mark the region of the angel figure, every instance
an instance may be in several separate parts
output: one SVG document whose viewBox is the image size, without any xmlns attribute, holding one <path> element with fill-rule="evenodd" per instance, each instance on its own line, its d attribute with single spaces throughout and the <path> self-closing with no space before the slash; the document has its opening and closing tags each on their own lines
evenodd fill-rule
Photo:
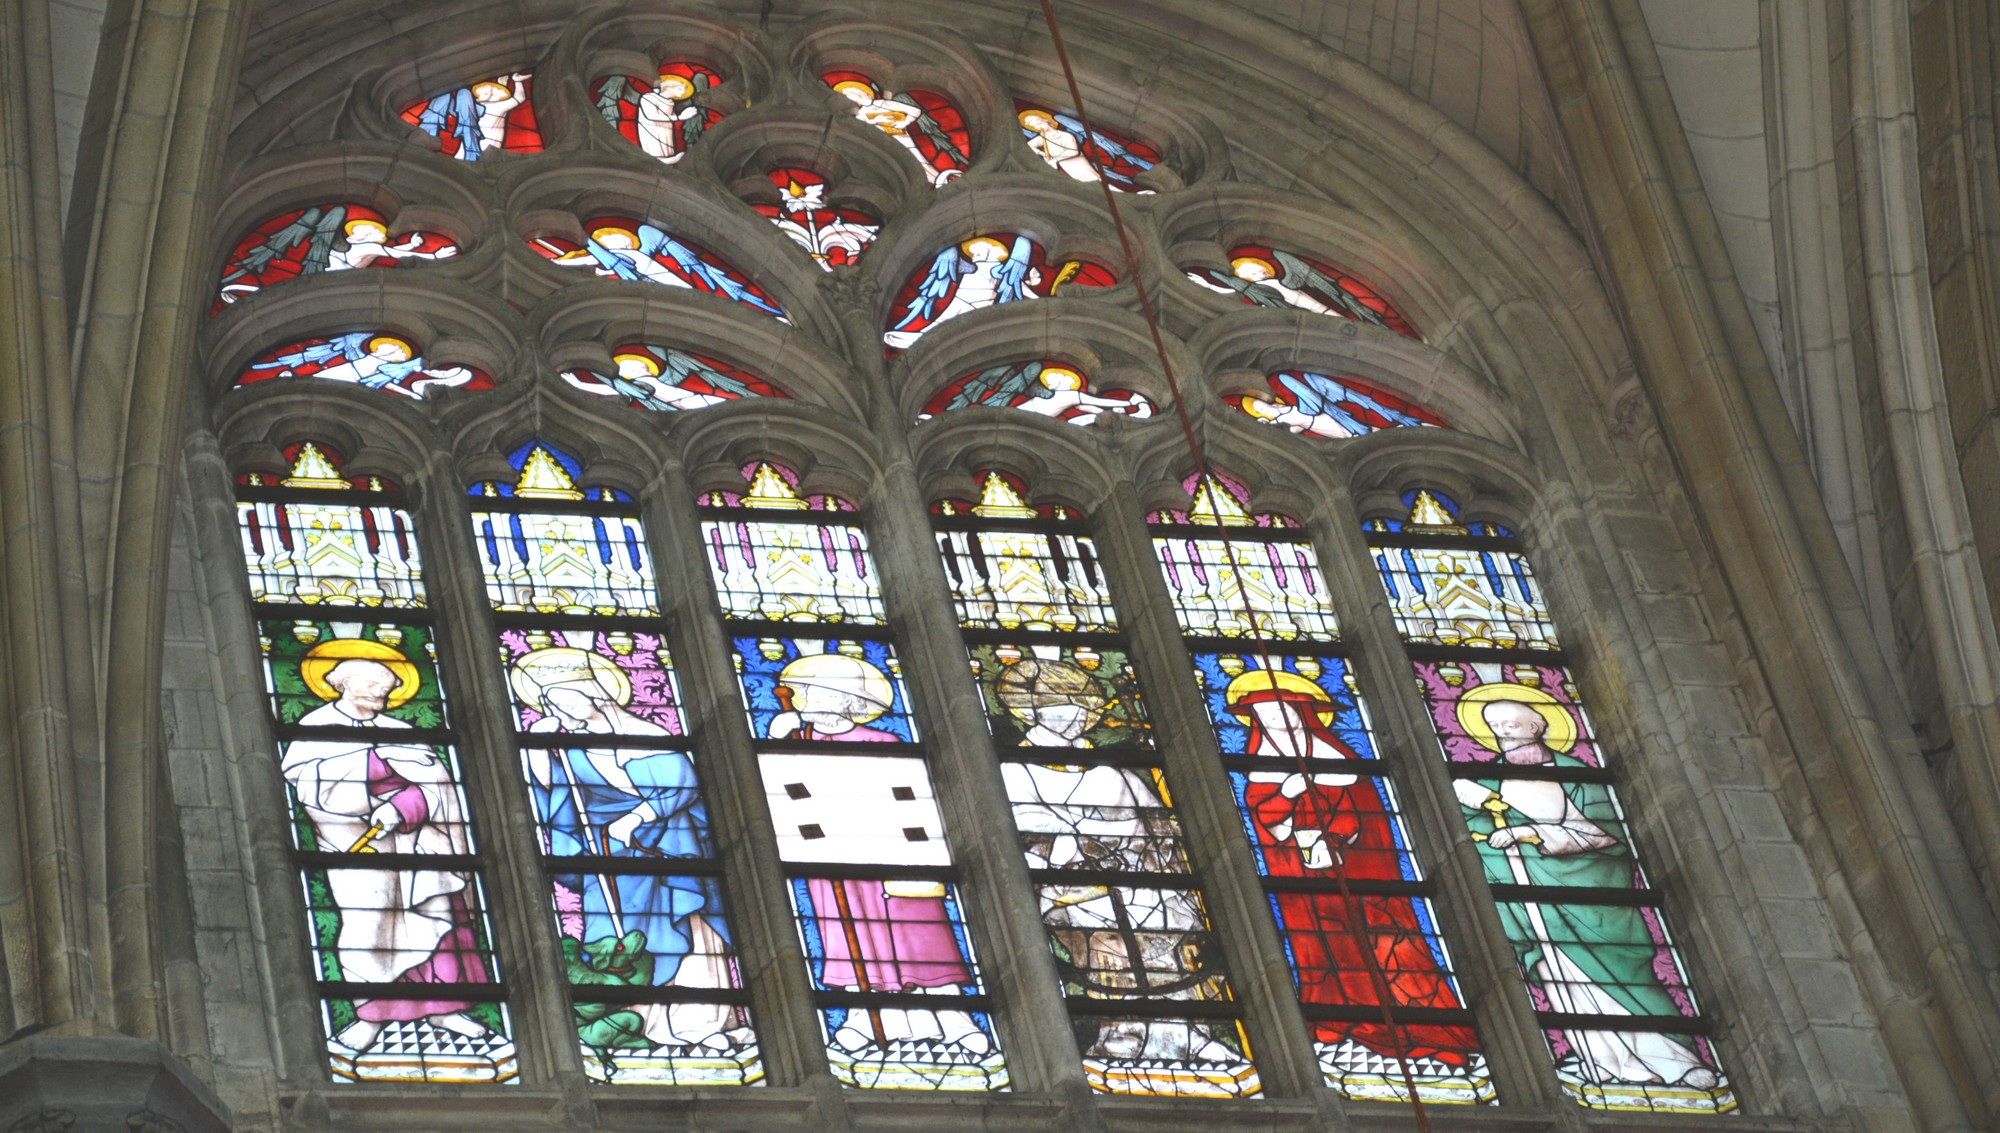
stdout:
<svg viewBox="0 0 2000 1133">
<path fill-rule="evenodd" d="M 598 81 L 594 93 L 597 111 L 629 140 L 666 165 L 678 162 L 708 127 L 721 119 L 721 113 L 702 104 L 699 98 L 720 82 L 718 74 L 700 65 L 685 62 L 664 64 L 658 71 L 656 84 L 647 84 L 643 79 L 617 74 Z"/>
<path fill-rule="evenodd" d="M 1360 321 L 1415 337 L 1414 331 L 1400 315 L 1368 287 L 1344 273 L 1311 262 L 1287 251 L 1247 246 L 1234 250 L 1229 274 L 1216 270 L 1186 273 L 1197 284 L 1222 294 L 1236 294 L 1249 304 L 1273 308 L 1291 307 L 1324 315 Z M 1380 307 L 1368 303 L 1372 298 Z"/>
<path fill-rule="evenodd" d="M 435 388 L 466 386 L 485 389 L 491 381 L 478 371 L 465 367 L 430 369 L 409 341 L 392 335 L 358 332 L 325 339 L 311 339 L 277 351 L 252 364 L 237 381 L 239 386 L 269 379 L 310 378 L 341 381 L 421 399 Z"/>
<path fill-rule="evenodd" d="M 1087 382 L 1077 370 L 1057 363 L 1031 362 L 989 367 L 947 389 L 927 407 L 920 421 L 941 413 L 981 405 L 1014 408 L 1085 426 L 1104 413 L 1142 418 L 1151 417 L 1155 406 L 1138 392 L 1123 391 L 1123 397 L 1095 396 L 1086 392 Z"/>
<path fill-rule="evenodd" d="M 510 118 L 527 105 L 529 73 L 513 73 L 440 94 L 406 109 L 403 118 L 439 140 L 445 153 L 462 161 L 478 161 L 488 154 L 509 148 L 510 133 L 520 132 L 514 148 L 540 149 L 539 135 L 530 124 L 511 125 Z"/>
<path fill-rule="evenodd" d="M 551 240 L 534 240 L 537 250 L 563 266 L 593 265 L 598 276 L 713 293 L 754 308 L 789 323 L 783 312 L 756 288 L 730 268 L 703 255 L 701 251 L 653 225 L 612 222 L 593 226 L 583 247 L 566 249 Z"/>
<path fill-rule="evenodd" d="M 865 76 L 851 72 L 832 72 L 824 77 L 831 87 L 854 104 L 857 119 L 882 131 L 906 149 L 921 166 L 931 187 L 939 188 L 961 176 L 969 163 L 970 139 L 960 112 L 942 96 L 926 91 L 888 92 Z"/>
<path fill-rule="evenodd" d="M 455 257 L 459 249 L 446 238 L 436 233 L 414 232 L 390 244 L 388 223 L 378 213 L 359 205 L 317 205 L 273 218 L 243 238 L 232 252 L 221 278 L 216 310 L 275 283 L 319 272 L 390 266 L 405 258 L 437 260 Z"/>
<path fill-rule="evenodd" d="M 1114 189 L 1148 195 L 1155 191 L 1137 186 L 1136 175 L 1157 166 L 1160 157 L 1152 147 L 1098 131 L 1088 130 L 1080 119 L 1066 113 L 1025 105 L 1016 116 L 1030 149 L 1056 169 L 1081 182 L 1107 181 Z"/>
<path fill-rule="evenodd" d="M 902 316 L 882 338 L 894 350 L 906 349 L 931 327 L 966 312 L 1015 301 L 1039 297 L 1043 279 L 1041 271 L 1033 265 L 1035 246 L 1026 236 L 1015 236 L 1011 246 L 994 237 L 976 237 L 940 251 L 905 306 Z"/>
<path fill-rule="evenodd" d="M 825 270 L 854 262 L 876 237 L 882 227 L 874 218 L 858 210 L 831 205 L 826 201 L 827 183 L 821 176 L 804 169 L 778 168 L 768 175 L 780 192 L 777 203 L 757 203 L 752 206 L 807 252 Z"/>
<path fill-rule="evenodd" d="M 1333 438 L 1359 437 L 1385 428 L 1439 426 L 1445 423 L 1432 412 L 1357 382 L 1306 372 L 1287 372 L 1272 375 L 1268 381 L 1275 397 L 1267 399 L 1253 394 L 1241 397 L 1236 403 L 1243 413 L 1262 423 L 1286 427 L 1294 434 Z"/>
<path fill-rule="evenodd" d="M 717 362 L 686 352 L 664 347 L 626 347 L 612 356 L 617 372 L 611 377 L 588 371 L 566 371 L 561 375 L 568 384 L 597 396 L 623 397 L 634 407 L 663 412 L 698 409 L 745 397 L 782 397 L 780 392 L 748 375 L 731 375 Z"/>
</svg>

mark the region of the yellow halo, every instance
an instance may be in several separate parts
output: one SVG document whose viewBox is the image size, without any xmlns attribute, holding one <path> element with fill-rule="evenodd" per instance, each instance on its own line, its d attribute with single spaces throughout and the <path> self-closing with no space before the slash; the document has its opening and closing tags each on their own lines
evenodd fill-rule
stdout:
<svg viewBox="0 0 2000 1133">
<path fill-rule="evenodd" d="M 369 339 L 366 345 L 366 351 L 371 355 L 375 353 L 378 348 L 384 345 L 394 345 L 403 351 L 405 358 L 413 357 L 415 353 L 413 345 L 406 340 L 395 336 L 387 335 L 380 335 Z"/>
<path fill-rule="evenodd" d="M 358 227 L 368 227 L 382 231 L 386 237 L 387 231 L 387 226 L 384 222 L 370 218 L 363 217 L 349 220 L 343 227 L 343 232 L 351 238 Z"/>
<path fill-rule="evenodd" d="M 1085 388 L 1086 382 L 1080 373 L 1074 369 L 1063 366 L 1045 366 L 1038 380 L 1041 385 L 1052 390 L 1059 388 L 1069 390 L 1080 390 Z M 1059 387 L 1053 379 L 1065 379 Z"/>
<path fill-rule="evenodd" d="M 1232 714 L 1248 722 L 1251 714 L 1248 706 L 1239 706 L 1239 702 L 1249 696 L 1274 690 L 1304 696 L 1324 706 L 1315 710 L 1322 724 L 1331 725 L 1334 717 L 1331 697 L 1322 687 L 1302 676 L 1287 671 L 1258 669 L 1244 672 L 1232 680 L 1225 690 L 1225 702 Z"/>
<path fill-rule="evenodd" d="M 1542 739 L 1543 746 L 1556 753 L 1566 753 L 1576 744 L 1578 729 L 1576 718 L 1548 692 L 1517 683 L 1497 682 L 1477 686 L 1464 692 L 1458 699 L 1455 710 L 1460 730 L 1481 746 L 1497 753 L 1501 750 L 1498 740 L 1483 718 L 1485 705 L 1497 701 L 1514 701 L 1530 707 L 1543 717 L 1548 727 Z"/>
<path fill-rule="evenodd" d="M 972 258 L 972 250 L 975 246 L 986 245 L 999 249 L 1004 259 L 1010 252 L 1008 245 L 1002 241 L 991 237 L 974 237 L 963 242 L 960 246 L 960 251 L 968 258 Z"/>
<path fill-rule="evenodd" d="M 509 671 L 509 683 L 522 704 L 540 712 L 543 702 L 543 693 L 554 687 L 584 684 L 593 686 L 613 702 L 620 705 L 630 704 L 633 693 L 631 682 L 626 673 L 601 654 L 575 647 L 550 647 L 531 651 L 514 662 Z"/>
<path fill-rule="evenodd" d="M 639 243 L 637 234 L 633 229 L 616 225 L 604 225 L 591 230 L 589 238 L 603 244 L 607 235 L 617 235 L 622 236 L 631 241 L 635 248 Z"/>
<path fill-rule="evenodd" d="M 483 102 L 499 101 L 511 97 L 512 91 L 506 86 L 500 83 L 492 81 L 484 81 L 473 85 L 473 96 L 476 101 Z"/>
<path fill-rule="evenodd" d="M 1265 421 L 1274 420 L 1282 408 L 1255 395 L 1244 395 L 1239 399 L 1238 403 L 1243 412 L 1258 420 Z"/>
<path fill-rule="evenodd" d="M 832 89 L 836 92 L 847 96 L 852 91 L 861 91 L 871 100 L 877 97 L 878 91 L 872 84 L 858 80 L 849 79 L 835 84 Z"/>
<path fill-rule="evenodd" d="M 323 642 L 309 651 L 300 662 L 300 674 L 309 689 L 323 701 L 339 700 L 340 692 L 327 683 L 327 675 L 343 661 L 366 660 L 383 664 L 398 678 L 398 684 L 387 696 L 387 706 L 391 709 L 399 708 L 413 698 L 420 689 L 419 670 L 402 652 L 379 642 L 356 638 L 339 638 Z"/>
<path fill-rule="evenodd" d="M 613 356 L 614 365 L 618 365 L 629 359 L 639 361 L 650 375 L 657 377 L 661 374 L 662 368 L 658 359 L 649 354 L 638 352 L 621 352 Z"/>
<path fill-rule="evenodd" d="M 849 717 L 855 724 L 865 724 L 887 713 L 894 704 L 895 689 L 891 679 L 879 668 L 867 661 L 837 653 L 820 653 L 801 656 L 788 663 L 777 675 L 776 684 L 795 690 L 816 687 L 849 695 L 866 702 L 865 713 Z"/>
<path fill-rule="evenodd" d="M 1275 265 L 1272 261 L 1262 257 L 1245 255 L 1237 257 L 1231 260 L 1231 266 L 1233 274 L 1244 264 L 1256 264 L 1262 267 L 1273 277 L 1279 274 Z"/>
</svg>

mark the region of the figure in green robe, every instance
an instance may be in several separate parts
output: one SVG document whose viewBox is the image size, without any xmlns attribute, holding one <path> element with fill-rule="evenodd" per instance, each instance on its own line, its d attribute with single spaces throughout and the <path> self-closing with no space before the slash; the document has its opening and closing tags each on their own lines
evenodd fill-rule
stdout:
<svg viewBox="0 0 2000 1133">
<path fill-rule="evenodd" d="M 1611 788 L 1601 783 L 1507 778 L 1455 781 L 1455 789 L 1481 853 L 1487 879 L 1494 884 L 1631 890 L 1640 883 L 1637 867 Z M 1660 950 L 1639 906 L 1599 904 L 1566 904 L 1508 901 L 1498 909 L 1521 964 L 1557 1014 L 1658 1016 L 1664 1029 L 1684 1013 L 1654 967 Z M 1526 686 L 1494 684 L 1468 690 L 1458 709 L 1466 733 L 1514 766 L 1585 767 L 1567 752 L 1577 737 L 1574 718 L 1547 693 Z M 1663 1084 L 1710 1089 L 1720 1078 L 1699 1052 L 1669 1033 L 1565 1029 L 1580 1077 L 1591 1083 Z"/>
</svg>

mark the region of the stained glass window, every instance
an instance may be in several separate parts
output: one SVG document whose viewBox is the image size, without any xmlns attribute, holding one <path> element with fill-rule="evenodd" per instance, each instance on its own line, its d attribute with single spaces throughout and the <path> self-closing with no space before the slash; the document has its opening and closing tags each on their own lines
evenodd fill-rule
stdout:
<svg viewBox="0 0 2000 1133">
<path fill-rule="evenodd" d="M 271 217 L 243 235 L 226 260 L 212 314 L 270 285 L 313 274 L 364 268 L 380 268 L 453 258 L 460 252 L 450 238 L 437 232 L 414 231 L 394 236 L 388 220 L 373 208 L 353 203 L 335 203 L 290 210 Z"/>
<path fill-rule="evenodd" d="M 323 338 L 302 339 L 270 350 L 249 364 L 236 381 L 238 387 L 279 379 L 311 379 L 343 382 L 421 400 L 443 389 L 485 390 L 493 388 L 492 378 L 482 370 L 466 366 L 436 366 L 427 361 L 409 338 L 378 331 L 364 331 Z"/>
<path fill-rule="evenodd" d="M 684 59 L 661 62 L 653 78 L 618 73 L 600 78 L 591 85 L 590 95 L 597 110 L 624 138 L 664 164 L 678 163 L 708 128 L 723 118 L 723 113 L 709 102 L 708 92 L 723 81 L 721 75 L 703 63 Z"/>
<path fill-rule="evenodd" d="M 764 1070 L 737 964 L 698 771 L 655 596 L 655 580 L 643 525 L 628 497 L 614 489 L 585 490 L 575 458 L 537 441 L 512 453 L 513 484 L 475 484 L 474 532 L 509 686 L 524 779 L 533 808 L 585 1072 L 612 1084 L 734 1085 L 761 1082 Z"/>
<path fill-rule="evenodd" d="M 238 509 L 269 703 L 272 710 L 323 1018 L 329 1071 L 338 1080 L 380 1082 L 511 1082 L 519 1075 L 501 970 L 493 949 L 480 862 L 465 797 L 456 736 L 439 676 L 437 644 L 426 606 L 413 527 L 394 487 L 378 478 L 347 476 L 334 449 L 304 442 L 287 451 L 287 473 L 250 473 L 238 479 Z"/>
<path fill-rule="evenodd" d="M 1191 479 L 1188 509 L 1154 514 L 1154 541 L 1249 836 L 1328 1086 L 1351 1099 L 1408 1100 L 1411 1091 L 1431 1103 L 1478 1103 L 1496 1100 L 1487 1064 L 1433 911 L 1431 893 L 1405 828 L 1388 763 L 1380 757 L 1357 677 L 1339 644 L 1317 562 L 1297 526 L 1279 516 L 1250 513 L 1242 486 L 1221 476 Z M 1197 563 L 1208 579 L 1240 577 L 1235 583 L 1191 585 Z M 1299 617 L 1301 594 L 1316 595 L 1314 616 Z"/>
<path fill-rule="evenodd" d="M 1419 337 L 1412 326 L 1391 303 L 1370 285 L 1348 273 L 1291 251 L 1258 244 L 1243 244 L 1229 250 L 1229 271 L 1187 269 L 1188 278 L 1202 287 L 1226 295 L 1236 295 L 1246 303 L 1267 308 L 1291 308 L 1369 323 L 1411 337 Z"/>
<path fill-rule="evenodd" d="M 1248 493 L 1241 484 L 1221 475 L 1205 481 L 1192 477 L 1186 482 L 1190 502 L 1186 508 L 1159 511 L 1153 515 L 1155 548 L 1186 632 L 1202 637 L 1336 640 L 1339 628 L 1310 539 L 1291 519 L 1271 513 L 1250 514 L 1242 504 Z"/>
<path fill-rule="evenodd" d="M 532 74 L 515 71 L 412 102 L 402 110 L 401 119 L 435 139 L 443 154 L 464 161 L 480 161 L 501 152 L 536 153 L 544 147 L 530 95 Z"/>
<path fill-rule="evenodd" d="M 1420 489 L 1405 495 L 1406 513 L 1365 524 L 1380 572 L 1403 632 L 1455 790 L 1567 1093 L 1588 1108 L 1657 1112 L 1728 1112 L 1738 1108 L 1659 902 L 1639 861 L 1599 744 L 1518 543 L 1504 526 L 1463 521 L 1452 499 Z"/>
<path fill-rule="evenodd" d="M 811 169 L 782 167 L 771 170 L 768 177 L 776 191 L 775 200 L 756 200 L 751 207 L 767 218 L 826 270 L 853 263 L 875 239 L 881 228 L 881 219 L 862 208 L 828 201 L 830 186 L 826 178 Z"/>
<path fill-rule="evenodd" d="M 1081 182 L 1105 181 L 1116 190 L 1147 194 L 1155 191 L 1141 186 L 1137 178 L 1160 163 L 1161 155 L 1154 146 L 1106 130 L 1089 130 L 1075 114 L 1016 100 L 1017 119 L 1029 148 L 1055 169 Z"/>
<path fill-rule="evenodd" d="M 1155 405 L 1141 393 L 1122 389 L 1107 389 L 1098 394 L 1089 393 L 1087 380 L 1077 368 L 1058 361 L 1031 361 L 998 365 L 972 372 L 943 388 L 925 406 L 917 421 L 957 410 L 980 406 L 1014 408 L 1078 425 L 1090 425 L 1102 414 L 1147 418 L 1155 413 Z"/>
<path fill-rule="evenodd" d="M 615 373 L 606 375 L 590 370 L 566 370 L 560 375 L 567 384 L 595 396 L 621 399 L 633 407 L 660 412 L 693 410 L 738 399 L 787 396 L 763 378 L 723 360 L 658 344 L 631 343 L 616 348 L 612 354 Z"/>
<path fill-rule="evenodd" d="M 1332 376 L 1303 371 L 1286 371 L 1269 375 L 1269 397 L 1252 394 L 1230 399 L 1240 411 L 1260 423 L 1287 428 L 1293 434 L 1336 439 L 1363 436 L 1379 430 L 1400 427 L 1448 427 L 1438 414 L 1357 378 Z"/>
<path fill-rule="evenodd" d="M 1507 529 L 1490 523 L 1463 526 L 1464 538 L 1454 539 L 1458 525 L 1451 502 L 1435 493 L 1419 490 L 1407 494 L 1408 520 L 1387 518 L 1369 521 L 1370 533 L 1398 535 L 1421 530 L 1432 537 L 1421 540 L 1375 540 L 1371 549 L 1399 630 L 1408 641 L 1432 645 L 1505 650 L 1519 648 L 1555 650 L 1561 648 L 1527 558 L 1518 551 Z"/>
<path fill-rule="evenodd" d="M 898 294 L 891 308 L 891 323 L 882 338 L 890 354 L 907 348 L 934 326 L 965 313 L 1002 304 L 1051 296 L 1068 286 L 1105 287 L 1118 282 L 1109 268 L 1077 258 L 1050 264 L 1042 247 L 1023 235 L 994 234 L 973 237 L 939 250 L 926 268 L 913 274 Z"/>
<path fill-rule="evenodd" d="M 816 995 L 830 1069 L 840 1082 L 864 1088 L 998 1091 L 1008 1084 L 983 982 L 957 892 L 957 872 L 881 599 L 878 575 L 852 505 L 836 497 L 803 492 L 795 472 L 760 461 L 745 468 L 742 488 L 702 495 L 705 549 L 734 647 L 738 678 Z"/>
<path fill-rule="evenodd" d="M 1030 506 L 1020 481 L 989 471 L 978 500 L 946 500 L 934 506 L 934 525 L 1020 836 L 1093 1088 L 1116 1094 L 1247 1098 L 1260 1092 L 1258 1077 L 1158 757 L 1147 711 L 1091 537 L 1078 516 L 1058 506 Z"/>
<path fill-rule="evenodd" d="M 881 131 L 904 148 L 919 165 L 932 188 L 939 188 L 961 176 L 970 162 L 971 137 L 961 111 L 945 95 L 929 90 L 888 91 L 867 74 L 849 70 L 832 70 L 821 76 L 828 86 L 851 103 L 856 119 Z"/>
<path fill-rule="evenodd" d="M 720 296 L 789 323 L 783 311 L 760 287 L 721 257 L 693 243 L 682 240 L 657 225 L 620 217 L 597 217 L 585 225 L 588 234 L 582 244 L 557 236 L 534 236 L 528 243 L 539 253 L 558 265 L 590 268 L 597 276 L 683 289 Z"/>
</svg>

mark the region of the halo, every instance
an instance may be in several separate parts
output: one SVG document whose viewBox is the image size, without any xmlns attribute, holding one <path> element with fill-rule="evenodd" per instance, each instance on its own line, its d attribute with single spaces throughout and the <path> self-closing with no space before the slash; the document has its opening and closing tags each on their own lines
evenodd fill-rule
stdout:
<svg viewBox="0 0 2000 1133">
<path fill-rule="evenodd" d="M 992 236 L 975 236 L 964 241 L 959 245 L 960 251 L 969 258 L 971 254 L 970 249 L 974 246 L 980 244 L 990 244 L 1000 249 L 1004 257 L 1010 250 L 1006 242 Z"/>
<path fill-rule="evenodd" d="M 1243 412 L 1257 420 L 1264 421 L 1274 420 L 1278 413 L 1277 409 L 1266 407 L 1273 406 L 1281 406 L 1285 403 L 1273 401 L 1268 402 L 1254 394 L 1245 394 L 1240 397 L 1237 403 Z"/>
<path fill-rule="evenodd" d="M 1055 389 L 1048 380 L 1051 374 L 1065 374 L 1075 381 L 1074 389 L 1081 390 L 1087 388 L 1087 383 L 1080 371 L 1070 366 L 1058 365 L 1050 365 L 1043 368 L 1037 380 L 1046 388 Z"/>
<path fill-rule="evenodd" d="M 856 79 L 848 79 L 834 84 L 832 89 L 836 92 L 845 95 L 851 90 L 860 90 L 865 92 L 870 100 L 874 99 L 879 96 L 878 89 L 871 83 Z"/>
<path fill-rule="evenodd" d="M 853 695 L 869 702 L 872 713 L 863 718 L 854 718 L 855 724 L 865 724 L 888 712 L 894 705 L 895 689 L 893 682 L 881 669 L 866 661 L 837 653 L 821 653 L 802 655 L 784 666 L 777 675 L 776 683 L 792 688 L 817 687 Z"/>
<path fill-rule="evenodd" d="M 396 345 L 402 349 L 408 357 L 413 357 L 417 354 L 414 346 L 408 341 L 397 336 L 384 334 L 371 337 L 366 344 L 366 349 L 371 355 L 381 345 L 386 343 Z"/>
<path fill-rule="evenodd" d="M 1253 262 L 1262 266 L 1274 276 L 1280 275 L 1273 261 L 1264 257 L 1253 255 L 1234 256 L 1230 261 L 1232 272 L 1240 265 L 1247 262 Z"/>
<path fill-rule="evenodd" d="M 1334 715 L 1331 696 L 1325 689 L 1303 676 L 1285 670 L 1257 669 L 1244 672 L 1232 680 L 1225 690 L 1224 699 L 1231 713 L 1247 722 L 1250 714 L 1247 707 L 1239 707 L 1242 700 L 1256 694 L 1274 691 L 1302 695 L 1319 703 L 1315 711 L 1322 724 L 1331 725 Z"/>
<path fill-rule="evenodd" d="M 601 225 L 591 230 L 589 234 L 591 239 L 602 243 L 604 235 L 611 234 L 623 235 L 633 241 L 635 248 L 638 243 L 638 235 L 633 229 L 620 225 Z"/>
<path fill-rule="evenodd" d="M 488 101 L 507 98 L 512 95 L 511 89 L 501 83 L 489 80 L 474 84 L 472 89 L 475 100 L 480 101 Z M 497 99 L 480 98 L 480 94 L 491 91 L 497 95 Z"/>
<path fill-rule="evenodd" d="M 629 358 L 641 361 L 651 376 L 658 377 L 662 372 L 662 366 L 657 358 L 648 353 L 636 351 L 626 351 L 613 355 L 614 364 Z"/>
<path fill-rule="evenodd" d="M 402 652 L 379 642 L 356 638 L 337 638 L 316 645 L 300 661 L 300 674 L 309 689 L 322 700 L 335 701 L 342 695 L 327 682 L 327 675 L 343 661 L 366 660 L 383 664 L 398 678 L 398 684 L 387 696 L 387 707 L 393 710 L 409 702 L 421 688 L 418 668 Z"/>
<path fill-rule="evenodd" d="M 1497 753 L 1500 749 L 1498 740 L 1483 718 L 1484 706 L 1495 701 L 1513 701 L 1527 705 L 1543 717 L 1549 726 L 1542 739 L 1543 746 L 1556 753 L 1568 753 L 1578 738 L 1577 720 L 1555 697 L 1543 690 L 1516 683 L 1496 682 L 1477 686 L 1460 694 L 1455 707 L 1457 721 L 1462 732 L 1481 746 Z"/>
<path fill-rule="evenodd" d="M 343 226 L 343 233 L 351 236 L 357 226 L 364 225 L 380 229 L 387 235 L 388 227 L 386 222 L 369 217 L 357 217 L 347 221 Z"/>
<path fill-rule="evenodd" d="M 509 682 L 521 704 L 540 711 L 543 693 L 553 687 L 587 683 L 593 685 L 615 703 L 622 705 L 629 704 L 633 694 L 631 682 L 626 673 L 601 654 L 579 648 L 560 646 L 534 650 L 517 659 L 509 668 Z"/>
</svg>

